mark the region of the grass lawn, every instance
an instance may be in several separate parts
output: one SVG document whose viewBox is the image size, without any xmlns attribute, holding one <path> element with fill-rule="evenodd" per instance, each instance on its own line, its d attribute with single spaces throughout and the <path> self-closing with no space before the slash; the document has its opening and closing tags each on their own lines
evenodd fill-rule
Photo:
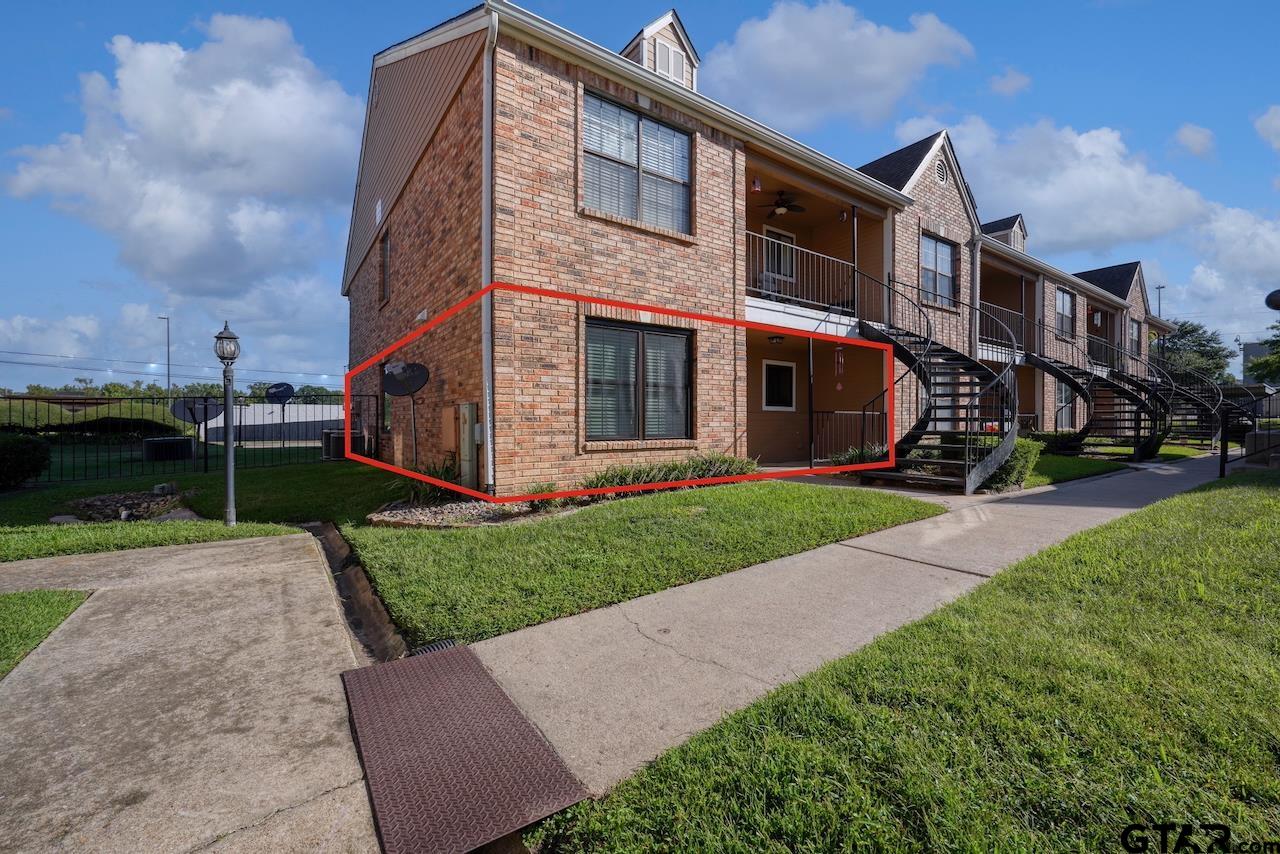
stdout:
<svg viewBox="0 0 1280 854">
<path fill-rule="evenodd" d="M 668 753 L 599 802 L 587 802 L 553 819 L 540 831 L 546 850 L 922 850 L 1089 851 L 1118 849 L 1119 833 L 1131 822 L 1220 822 L 1230 825 L 1234 843 L 1276 838 L 1280 824 L 1280 643 L 1280 590 L 1275 569 L 1280 546 L 1280 473 L 1242 474 L 1154 505 L 1036 554 L 928 618 L 885 635 L 866 648 L 781 689 Z"/>
<path fill-rule="evenodd" d="M 1024 482 L 1024 488 L 1030 488 L 1092 476 L 1126 468 L 1125 464 L 1113 461 L 1092 459 L 1082 457 L 1042 454 Z"/>
<path fill-rule="evenodd" d="M 720 574 L 868 532 L 935 515 L 942 507 L 885 493 L 773 481 L 658 493 L 600 503 L 572 514 L 525 524 L 439 531 L 343 526 L 343 534 L 353 545 L 395 621 L 415 645 L 447 638 L 470 642 Z"/>
<path fill-rule="evenodd" d="M 224 493 L 221 473 L 172 475 L 89 481 L 57 486 L 24 489 L 0 495 L 0 561 L 33 557 L 207 541 L 297 532 L 281 524 L 244 524 L 248 523 L 294 523 L 319 520 L 346 521 L 359 519 L 379 506 L 404 494 L 397 477 L 356 463 L 327 462 L 237 471 L 237 528 L 227 529 L 221 523 Z M 194 511 L 215 521 L 149 523 L 100 523 L 66 526 L 45 525 L 50 516 L 68 511 L 68 505 L 73 499 L 114 492 L 141 491 L 165 480 L 175 481 L 181 490 L 197 490 L 186 502 Z"/>
<path fill-rule="evenodd" d="M 8 673 L 84 601 L 88 594 L 79 591 L 37 590 L 11 593 L 0 593 L 0 678 Z"/>
<path fill-rule="evenodd" d="M 1161 449 L 1153 461 L 1176 461 L 1199 456 L 1208 452 L 1206 448 L 1198 448 L 1172 444 L 1167 442 L 1162 444 Z M 1085 443 L 1085 453 L 1090 455 L 1131 457 L 1133 452 L 1132 446 Z"/>
</svg>

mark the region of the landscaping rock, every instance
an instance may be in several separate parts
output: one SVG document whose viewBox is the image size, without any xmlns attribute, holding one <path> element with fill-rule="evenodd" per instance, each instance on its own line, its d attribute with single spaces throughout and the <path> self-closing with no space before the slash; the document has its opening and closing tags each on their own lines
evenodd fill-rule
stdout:
<svg viewBox="0 0 1280 854">
<path fill-rule="evenodd" d="M 152 487 L 152 494 L 161 496 L 168 495 L 177 495 L 178 491 L 176 483 L 172 482 L 158 484 Z"/>
<path fill-rule="evenodd" d="M 159 495 L 149 492 L 136 492 L 134 493 L 120 493 L 89 497 L 72 502 L 79 518 L 91 521 L 129 521 L 141 519 L 151 519 L 169 512 L 179 506 L 179 495 Z"/>
<path fill-rule="evenodd" d="M 49 518 L 49 524 L 80 524 L 83 520 L 73 515 L 67 515 L 56 515 Z"/>
<path fill-rule="evenodd" d="M 390 504 L 366 517 L 368 524 L 376 526 L 449 528 L 499 524 L 523 521 L 548 515 L 545 511 L 536 513 L 528 502 L 519 502 L 507 504 L 494 504 L 486 502 L 454 502 L 436 505 L 412 505 L 402 501 Z"/>
</svg>

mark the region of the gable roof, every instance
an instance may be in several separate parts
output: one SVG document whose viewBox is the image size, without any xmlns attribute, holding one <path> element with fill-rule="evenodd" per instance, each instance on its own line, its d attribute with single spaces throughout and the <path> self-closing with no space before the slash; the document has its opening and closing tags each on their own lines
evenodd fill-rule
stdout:
<svg viewBox="0 0 1280 854">
<path fill-rule="evenodd" d="M 903 191 L 932 149 L 939 138 L 945 132 L 941 130 L 929 136 L 861 166 L 856 170 L 899 191 Z"/>
<path fill-rule="evenodd" d="M 1127 301 L 1135 278 L 1140 268 L 1140 262 L 1128 262 L 1126 263 L 1075 273 L 1075 276 L 1096 286 L 1119 298 Z"/>
<path fill-rule="evenodd" d="M 992 235 L 1010 231 L 1023 219 L 1022 215 L 1020 213 L 980 225 L 983 234 Z M 1025 221 L 1022 225 L 1024 233 L 1026 232 Z"/>
<path fill-rule="evenodd" d="M 700 62 L 700 57 L 676 10 L 672 8 L 641 29 L 636 34 L 619 53 L 626 54 L 640 40 L 649 38 L 669 24 L 683 43 L 683 47 L 695 66 Z"/>
</svg>

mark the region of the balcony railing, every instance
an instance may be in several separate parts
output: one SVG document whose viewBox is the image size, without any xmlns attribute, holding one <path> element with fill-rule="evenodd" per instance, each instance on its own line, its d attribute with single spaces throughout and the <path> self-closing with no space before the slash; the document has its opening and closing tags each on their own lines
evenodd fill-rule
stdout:
<svg viewBox="0 0 1280 854">
<path fill-rule="evenodd" d="M 1027 321 L 1023 313 L 984 301 L 980 303 L 981 311 L 978 316 L 978 337 L 981 342 L 1006 346 L 1011 332 L 1019 345 L 1024 350 L 1029 349 L 1033 343 L 1030 339 Z"/>
<path fill-rule="evenodd" d="M 1099 366 L 1114 369 L 1119 369 L 1123 367 L 1120 363 L 1120 351 L 1104 338 L 1099 336 L 1089 335 L 1087 341 L 1087 350 L 1090 361 Z"/>
<path fill-rule="evenodd" d="M 790 242 L 747 231 L 746 236 L 746 290 L 748 295 L 823 311 L 859 317 L 859 306 L 879 284 L 862 275 L 852 263 L 796 246 Z M 873 296 L 879 301 L 878 289 Z"/>
</svg>

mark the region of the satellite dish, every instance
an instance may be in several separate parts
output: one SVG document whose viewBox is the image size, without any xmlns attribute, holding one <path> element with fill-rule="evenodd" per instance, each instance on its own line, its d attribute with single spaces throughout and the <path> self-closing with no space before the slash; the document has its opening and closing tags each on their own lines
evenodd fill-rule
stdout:
<svg viewBox="0 0 1280 854">
<path fill-rule="evenodd" d="M 171 405 L 170 409 L 175 418 L 187 423 L 201 424 L 216 418 L 223 413 L 223 404 L 206 398 L 185 397 L 187 398 L 176 398 Z"/>
<path fill-rule="evenodd" d="M 286 382 L 282 382 L 271 385 L 267 388 L 264 395 L 267 401 L 273 404 L 285 404 L 294 396 L 295 390 L 293 386 Z"/>
<path fill-rule="evenodd" d="M 1280 311 L 1280 290 L 1274 290 L 1266 298 L 1266 303 L 1267 307 L 1273 310 Z"/>
<path fill-rule="evenodd" d="M 424 365 L 399 361 L 388 363 L 385 367 L 383 377 L 383 393 L 398 397 L 409 396 L 415 393 L 425 385 L 429 378 L 430 372 Z"/>
</svg>

